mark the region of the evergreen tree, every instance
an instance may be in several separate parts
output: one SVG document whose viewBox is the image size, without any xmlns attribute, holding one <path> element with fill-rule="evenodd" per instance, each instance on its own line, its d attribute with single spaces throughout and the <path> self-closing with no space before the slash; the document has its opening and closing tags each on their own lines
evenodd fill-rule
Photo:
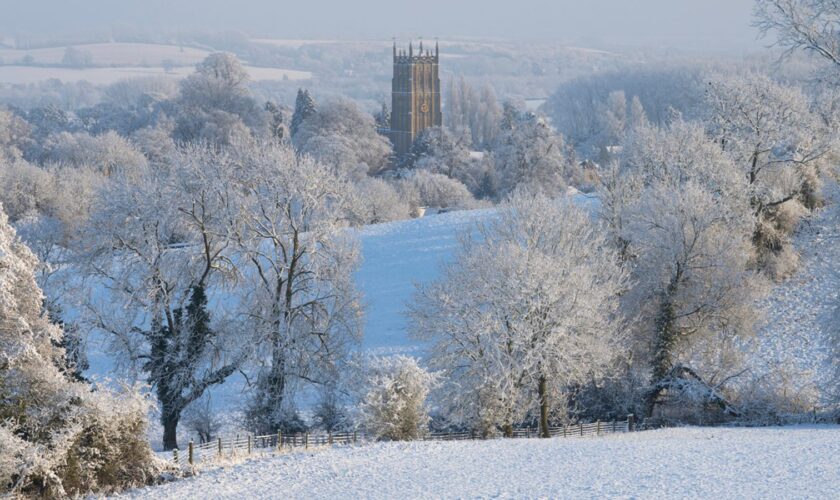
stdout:
<svg viewBox="0 0 840 500">
<path fill-rule="evenodd" d="M 294 114 L 293 113 L 290 129 L 291 136 L 294 136 L 305 119 L 316 113 L 316 103 L 307 89 L 299 89 L 296 100 Z"/>
</svg>

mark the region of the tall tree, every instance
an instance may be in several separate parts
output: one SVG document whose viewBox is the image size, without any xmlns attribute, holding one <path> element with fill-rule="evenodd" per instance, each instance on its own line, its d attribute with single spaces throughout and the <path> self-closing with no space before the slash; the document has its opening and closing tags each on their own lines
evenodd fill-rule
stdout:
<svg viewBox="0 0 840 500">
<path fill-rule="evenodd" d="M 171 159 L 170 169 L 150 168 L 129 177 L 119 177 L 109 188 L 93 216 L 83 241 L 86 269 L 91 279 L 90 294 L 86 301 L 89 319 L 93 326 L 109 335 L 112 346 L 124 361 L 141 370 L 155 389 L 161 409 L 164 449 L 177 448 L 177 427 L 183 410 L 212 386 L 222 383 L 242 362 L 240 351 L 225 342 L 229 338 L 220 321 L 211 328 L 207 302 L 207 291 L 224 285 L 232 270 L 225 251 L 229 243 L 225 235 L 230 185 L 226 181 L 229 164 L 224 163 L 223 156 L 208 148 L 190 147 Z M 216 307 L 217 315 L 222 316 L 225 308 Z"/>
<path fill-rule="evenodd" d="M 350 186 L 326 167 L 305 156 L 298 156 L 290 147 L 274 144 L 264 144 L 236 151 L 236 161 L 241 167 L 234 185 L 242 197 L 237 206 L 235 239 L 237 260 L 247 292 L 243 300 L 244 314 L 248 317 L 260 371 L 247 413 L 248 421 L 259 431 L 274 432 L 279 428 L 286 428 L 286 416 L 294 404 L 295 388 L 302 383 L 332 383 L 331 375 L 361 337 L 361 304 L 352 279 L 357 259 L 357 248 L 343 229 L 352 215 L 350 203 Z"/>
<path fill-rule="evenodd" d="M 624 299 L 626 310 L 639 313 L 637 342 L 633 346 L 637 360 L 646 360 L 650 369 L 650 386 L 646 392 L 644 410 L 650 416 L 664 393 L 676 398 L 683 395 L 682 387 L 696 383 L 703 384 L 712 401 L 726 406 L 721 394 L 723 381 L 741 367 L 736 362 L 739 352 L 733 339 L 746 339 L 754 333 L 756 286 L 756 276 L 747 269 L 752 255 L 750 239 L 754 224 L 746 191 L 747 181 L 731 158 L 707 137 L 700 126 L 677 121 L 665 128 L 642 126 L 624 143 L 621 166 L 614 166 L 602 186 L 603 209 L 613 241 L 633 267 L 634 286 Z"/>
<path fill-rule="evenodd" d="M 321 163 L 330 167 L 338 174 L 357 180 L 369 174 L 377 174 L 388 166 L 392 148 L 388 139 L 378 133 L 373 116 L 360 109 L 354 101 L 344 98 L 338 98 L 325 103 L 316 113 L 311 115 L 299 125 L 293 139 L 293 143 L 299 153 L 310 155 Z"/>
</svg>

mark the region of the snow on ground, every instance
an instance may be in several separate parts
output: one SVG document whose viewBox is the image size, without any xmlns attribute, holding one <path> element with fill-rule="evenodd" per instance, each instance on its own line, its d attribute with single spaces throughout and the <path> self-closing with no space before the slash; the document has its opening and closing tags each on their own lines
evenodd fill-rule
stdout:
<svg viewBox="0 0 840 500">
<path fill-rule="evenodd" d="M 417 219 L 367 226 L 358 232 L 364 261 L 356 275 L 356 283 L 364 295 L 366 314 L 363 347 L 375 352 L 386 353 L 415 350 L 418 344 L 408 337 L 405 310 L 414 293 L 418 283 L 428 283 L 437 277 L 443 264 L 453 256 L 459 245 L 458 235 L 477 223 L 489 219 L 495 213 L 493 209 L 461 211 L 432 215 Z"/>
<path fill-rule="evenodd" d="M 760 333 L 759 360 L 771 371 L 773 365 L 780 364 L 797 367 L 812 374 L 814 383 L 825 388 L 827 372 L 828 350 L 825 330 L 835 310 L 840 304 L 840 216 L 840 193 L 835 189 L 827 207 L 818 211 L 801 224 L 794 241 L 801 258 L 799 271 L 784 282 L 774 287 L 764 304 L 766 308 L 766 324 Z"/>
<path fill-rule="evenodd" d="M 365 498 L 604 498 L 836 498 L 840 487 L 840 426 L 816 426 L 779 428 L 696 428 L 668 429 L 602 437 L 448 442 L 381 443 L 364 446 L 295 453 L 205 472 L 198 477 L 126 493 L 129 498 Z"/>
</svg>

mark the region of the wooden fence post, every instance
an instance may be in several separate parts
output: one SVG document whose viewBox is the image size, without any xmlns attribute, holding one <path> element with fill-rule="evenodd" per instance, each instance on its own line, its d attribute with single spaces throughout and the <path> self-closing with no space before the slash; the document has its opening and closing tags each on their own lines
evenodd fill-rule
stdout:
<svg viewBox="0 0 840 500">
<path fill-rule="evenodd" d="M 252 445 L 251 440 L 251 436 L 249 433 L 247 436 L 247 454 L 250 455 L 251 453 L 251 449 Z"/>
<path fill-rule="evenodd" d="M 304 445 L 305 449 L 308 449 L 309 435 L 309 434 L 307 431 L 304 436 Z"/>
<path fill-rule="evenodd" d="M 584 434 L 583 422 L 579 422 L 579 426 L 580 436 L 583 436 Z"/>
<path fill-rule="evenodd" d="M 600 435 L 601 431 L 601 424 L 600 420 L 597 420 L 596 423 L 596 435 Z"/>
<path fill-rule="evenodd" d="M 615 418 L 612 423 L 612 432 L 615 433 L 616 431 L 616 426 L 617 424 Z"/>
<path fill-rule="evenodd" d="M 628 414 L 627 418 L 628 426 L 628 431 L 632 433 L 635 429 L 634 415 L 632 414 Z"/>
<path fill-rule="evenodd" d="M 177 448 L 173 448 L 173 459 L 176 464 L 180 463 L 179 462 L 178 450 Z"/>
<path fill-rule="evenodd" d="M 278 430 L 277 433 L 277 450 L 280 451 L 282 450 L 282 431 Z"/>
<path fill-rule="evenodd" d="M 190 465 L 194 465 L 194 445 L 192 440 L 190 440 L 188 444 L 188 461 Z"/>
<path fill-rule="evenodd" d="M 357 442 L 357 431 L 354 430 L 353 435 L 353 444 L 355 445 Z"/>
<path fill-rule="evenodd" d="M 333 440 L 332 431 L 328 431 L 328 443 L 330 446 L 333 445 Z"/>
<path fill-rule="evenodd" d="M 566 438 L 567 436 L 568 424 L 564 424 L 563 427 L 563 437 Z"/>
<path fill-rule="evenodd" d="M 222 444 L 222 438 L 220 437 L 218 437 L 218 456 L 221 457 L 223 453 Z"/>
</svg>

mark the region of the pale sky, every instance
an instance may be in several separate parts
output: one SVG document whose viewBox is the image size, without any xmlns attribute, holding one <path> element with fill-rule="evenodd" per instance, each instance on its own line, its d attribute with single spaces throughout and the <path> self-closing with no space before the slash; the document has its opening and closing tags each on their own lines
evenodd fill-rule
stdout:
<svg viewBox="0 0 840 500">
<path fill-rule="evenodd" d="M 64 34 L 122 26 L 153 30 L 239 30 L 253 35 L 289 38 L 341 38 L 386 39 L 392 36 L 466 36 L 517 39 L 552 39 L 588 45 L 618 44 L 684 48 L 733 49 L 756 48 L 765 44 L 756 40 L 756 30 L 750 26 L 753 0 L 423 0 L 409 2 L 381 0 L 13 0 L 0 0 L 0 32 L 10 35 L 27 32 Z"/>
</svg>

